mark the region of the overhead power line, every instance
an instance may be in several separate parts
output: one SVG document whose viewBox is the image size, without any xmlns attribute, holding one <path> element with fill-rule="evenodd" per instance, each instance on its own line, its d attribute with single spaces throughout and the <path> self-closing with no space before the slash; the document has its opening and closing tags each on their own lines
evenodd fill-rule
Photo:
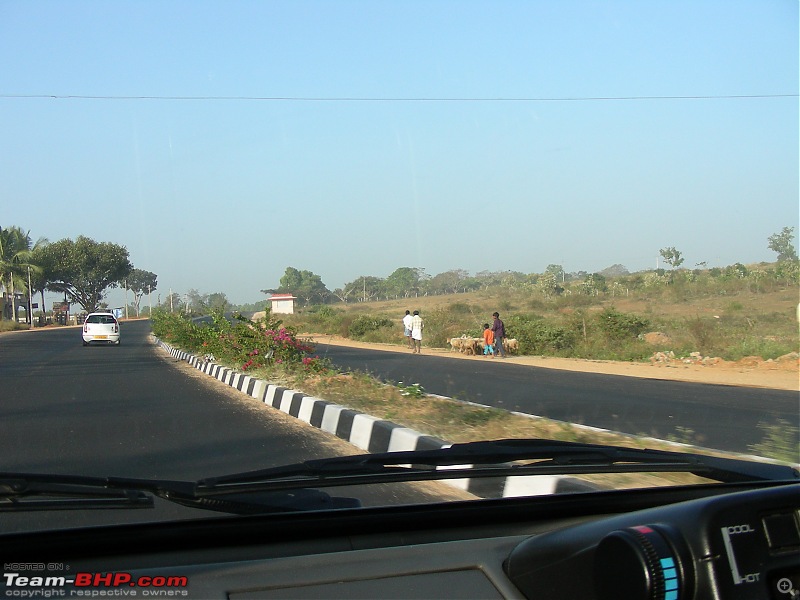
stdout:
<svg viewBox="0 0 800 600">
<path fill-rule="evenodd" d="M 474 102 L 563 102 L 685 100 L 761 99 L 797 98 L 800 94 L 757 94 L 737 95 L 733 94 L 713 95 L 671 95 L 649 96 L 603 96 L 527 97 L 351 97 L 271 96 L 182 96 L 160 95 L 90 95 L 68 94 L 0 94 L 0 99 L 44 99 L 67 100 L 148 100 L 173 101 L 255 101 L 278 102 Z"/>
</svg>

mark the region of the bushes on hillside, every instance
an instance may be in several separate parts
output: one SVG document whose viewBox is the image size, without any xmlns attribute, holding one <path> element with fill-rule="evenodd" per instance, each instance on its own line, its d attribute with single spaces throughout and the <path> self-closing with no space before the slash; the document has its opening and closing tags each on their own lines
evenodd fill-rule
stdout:
<svg viewBox="0 0 800 600">
<path fill-rule="evenodd" d="M 606 360 L 647 360 L 657 351 L 672 351 L 680 357 L 695 352 L 732 361 L 751 354 L 774 359 L 797 349 L 796 300 L 791 289 L 772 291 L 773 296 L 761 296 L 777 286 L 779 281 L 767 267 L 757 280 L 753 276 L 760 268 L 734 265 L 730 268 L 698 272 L 681 271 L 630 275 L 611 282 L 609 294 L 593 296 L 566 292 L 547 300 L 533 288 L 457 296 L 449 303 L 419 301 L 424 323 L 423 346 L 449 348 L 449 339 L 463 336 L 481 338 L 483 322 L 491 322 L 491 312 L 499 310 L 512 337 L 518 340 L 520 353 Z M 303 311 L 288 320 L 303 331 L 338 334 L 369 342 L 400 343 L 403 336 L 399 317 L 405 306 L 398 303 L 383 306 L 361 303 L 352 307 L 324 307 Z M 643 335 L 654 330 L 664 334 L 657 343 Z M 790 278 L 792 272 L 790 265 L 780 273 Z M 608 296 L 614 293 L 619 295 L 615 306 Z"/>
</svg>

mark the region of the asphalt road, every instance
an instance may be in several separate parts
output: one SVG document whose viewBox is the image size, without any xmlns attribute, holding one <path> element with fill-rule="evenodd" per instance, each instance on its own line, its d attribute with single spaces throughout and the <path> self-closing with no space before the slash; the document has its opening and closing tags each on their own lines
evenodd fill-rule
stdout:
<svg viewBox="0 0 800 600">
<path fill-rule="evenodd" d="M 514 411 L 633 434 L 644 434 L 662 439 L 675 438 L 708 447 L 737 452 L 748 452 L 750 445 L 763 441 L 764 431 L 758 428 L 759 423 L 774 425 L 781 419 L 797 426 L 800 417 L 800 398 L 797 392 L 778 390 L 702 384 L 574 372 L 512 364 L 496 359 L 455 360 L 437 356 L 414 355 L 407 351 L 392 352 L 360 349 L 319 343 L 315 352 L 345 369 L 370 372 L 385 381 L 421 384 L 427 392 Z M 795 448 L 800 441 L 795 434 Z"/>
<path fill-rule="evenodd" d="M 149 322 L 125 322 L 121 347 L 82 347 L 79 328 L 0 334 L 0 471 L 179 479 L 188 480 L 279 465 L 310 459 L 359 452 L 347 443 L 260 404 L 163 353 L 148 341 Z M 370 371 L 386 380 L 422 384 L 429 392 L 561 420 L 665 438 L 683 428 L 694 430 L 694 441 L 710 447 L 739 451 L 762 439 L 757 423 L 775 423 L 779 418 L 798 423 L 798 394 L 793 392 L 706 385 L 567 372 L 478 359 L 466 361 L 400 352 L 371 351 L 321 344 L 316 350 L 344 368 Z M 69 511 L 65 513 L 4 513 L 0 526 L 2 531 L 59 526 L 154 520 L 149 511 Z M 437 500 L 447 494 L 440 487 L 399 484 L 348 489 L 346 493 L 361 498 L 366 505 Z M 196 511 L 170 505 L 159 508 L 159 518 L 184 518 L 200 516 Z"/>
<path fill-rule="evenodd" d="M 0 335 L 0 471 L 190 480 L 293 463 L 309 459 L 360 453 L 354 446 L 257 402 L 171 357 L 148 341 L 149 321 L 123 323 L 121 346 L 82 346 L 79 328 L 16 332 Z M 0 530 L 66 524 L 81 524 L 153 519 L 147 511 L 97 511 L 92 516 L 70 511 L 60 513 L 3 513 Z M 416 484 L 349 488 L 342 494 L 360 497 L 365 504 L 418 502 L 441 498 Z M 175 507 L 168 518 L 184 517 L 187 509 Z"/>
</svg>

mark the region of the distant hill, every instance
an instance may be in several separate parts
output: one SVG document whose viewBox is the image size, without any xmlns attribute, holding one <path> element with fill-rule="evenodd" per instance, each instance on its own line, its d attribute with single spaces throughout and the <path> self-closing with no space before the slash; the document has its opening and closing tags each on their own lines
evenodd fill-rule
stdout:
<svg viewBox="0 0 800 600">
<path fill-rule="evenodd" d="M 615 264 L 600 271 L 599 274 L 605 277 L 616 277 L 630 274 L 628 270 L 624 265 L 620 264 Z"/>
</svg>

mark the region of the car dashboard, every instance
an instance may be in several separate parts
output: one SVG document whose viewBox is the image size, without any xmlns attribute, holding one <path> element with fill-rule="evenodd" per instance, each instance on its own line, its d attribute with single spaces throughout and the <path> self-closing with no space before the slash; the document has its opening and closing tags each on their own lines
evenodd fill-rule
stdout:
<svg viewBox="0 0 800 600">
<path fill-rule="evenodd" d="M 793 599 L 800 595 L 800 484 L 771 482 L 618 491 L 388 507 L 114 526 L 0 536 L 4 557 L 3 597 L 22 597 L 49 584 L 63 583 L 66 597 L 137 596 L 239 599 L 265 598 L 521 598 L 549 600 L 598 599 L 634 600 L 641 598 L 680 600 Z M 45 569 L 39 588 L 31 585 L 31 564 Z"/>
</svg>

